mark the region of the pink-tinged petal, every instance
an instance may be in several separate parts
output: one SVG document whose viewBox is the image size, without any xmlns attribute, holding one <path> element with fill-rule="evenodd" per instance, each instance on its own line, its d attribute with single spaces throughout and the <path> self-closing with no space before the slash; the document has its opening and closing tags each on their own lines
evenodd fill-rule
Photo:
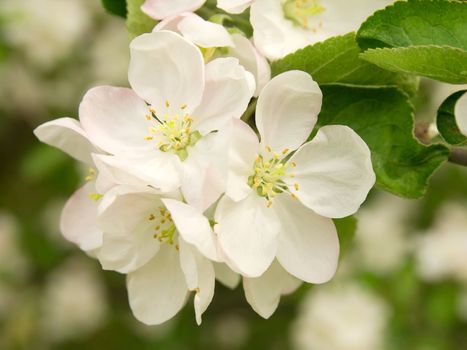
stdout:
<svg viewBox="0 0 467 350">
<path fill-rule="evenodd" d="M 296 25 L 291 21 L 285 18 L 281 2 L 276 0 L 255 0 L 250 9 L 250 19 L 253 29 L 254 42 L 257 49 L 265 56 L 271 60 L 276 60 L 284 57 L 284 56 L 310 44 L 309 34 L 313 33 Z M 322 41 L 325 37 L 317 35 Z"/>
<path fill-rule="evenodd" d="M 154 258 L 141 268 L 127 275 L 127 287 L 130 306 L 135 317 L 140 321 L 148 325 L 155 325 L 163 323 L 176 315 L 185 304 L 188 292 L 184 274 L 180 266 L 179 255 L 175 247 L 164 244 Z"/>
<path fill-rule="evenodd" d="M 274 211 L 266 206 L 266 200 L 256 195 L 256 193 L 251 193 L 248 197 L 238 203 L 225 196 L 219 201 L 215 215 L 215 231 L 218 237 L 218 241 L 221 248 L 226 257 L 226 263 L 235 271 L 249 277 L 257 277 L 265 272 L 275 257 L 277 249 L 277 237 L 280 226 Z"/>
<path fill-rule="evenodd" d="M 258 139 L 255 133 L 247 124 L 240 120 L 232 120 L 230 126 L 229 133 L 229 153 L 228 157 L 229 165 L 228 164 L 229 170 L 227 182 L 226 195 L 237 202 L 247 197 L 252 191 L 251 187 L 248 184 L 248 177 L 254 173 L 253 165 L 259 150 L 259 144 Z"/>
<path fill-rule="evenodd" d="M 230 47 L 234 45 L 229 33 L 222 25 L 205 20 L 199 16 L 194 14 L 187 14 L 178 24 L 178 29 L 184 37 L 198 46 L 203 48 L 222 47 Z"/>
<path fill-rule="evenodd" d="M 232 37 L 234 47 L 229 48 L 228 52 L 228 56 L 237 58 L 242 66 L 248 71 L 254 75 L 256 83 L 256 87 L 254 95 L 256 97 L 258 96 L 265 85 L 271 78 L 271 70 L 268 62 L 256 49 L 250 41 L 244 36 L 240 34 L 233 34 Z"/>
<path fill-rule="evenodd" d="M 270 147 L 277 152 L 281 152 L 285 150 L 292 151 L 301 146 L 309 136 L 316 122 L 318 113 L 320 112 L 322 103 L 322 93 L 317 83 L 313 80 L 309 74 L 301 71 L 288 71 L 275 77 L 264 87 L 258 100 L 256 112 L 256 122 L 261 138 L 261 143 Z"/>
<path fill-rule="evenodd" d="M 365 199 L 369 191 L 375 183 L 375 175 L 372 168 L 370 150 L 363 140 L 348 126 L 322 126 L 312 141 L 304 145 L 291 157 L 290 162 L 297 163 L 293 171 L 295 178 L 287 179 L 290 189 L 304 205 L 308 207 L 318 214 L 332 218 L 339 218 L 348 216 L 356 212 Z M 295 191 L 294 182 L 298 185 L 299 190 Z"/>
<path fill-rule="evenodd" d="M 76 191 L 70 198 L 65 205 L 62 212 L 60 225 L 61 231 L 66 239 L 78 245 L 81 249 L 86 251 L 98 248 L 102 245 L 102 232 L 96 227 L 97 219 L 97 212 L 98 202 L 90 198 L 90 194 L 95 192 L 94 186 L 92 183 L 88 183 Z"/>
<path fill-rule="evenodd" d="M 254 78 L 251 73 L 246 71 L 235 58 L 219 58 L 209 62 L 206 66 L 206 84 L 202 101 L 197 109 L 193 113 L 193 117 L 196 123 L 192 126 L 204 134 L 222 128 L 233 118 L 239 119 L 245 111 L 254 93 Z"/>
<path fill-rule="evenodd" d="M 226 264 L 222 263 L 214 263 L 213 265 L 214 267 L 216 279 L 225 286 L 231 289 L 235 289 L 238 285 L 241 279 L 239 274 L 231 270 Z"/>
<path fill-rule="evenodd" d="M 173 115 L 177 114 L 190 113 L 199 105 L 204 91 L 204 63 L 202 55 L 198 48 L 180 35 L 170 31 L 162 31 L 144 34 L 134 39 L 130 45 L 131 58 L 129 68 L 129 82 L 137 94 L 154 107 L 159 118 L 163 118 L 165 114 Z"/>
<path fill-rule="evenodd" d="M 206 0 L 146 0 L 142 6 L 141 5 L 141 10 L 149 16 L 155 19 L 159 20 L 185 12 L 192 12 L 196 10 L 202 6 Z"/>
<path fill-rule="evenodd" d="M 151 186 L 162 191 L 167 192 L 173 191 L 180 186 L 179 165 L 179 158 L 174 154 L 155 151 L 145 154 L 141 154 L 130 157 L 121 157 L 102 155 L 93 155 L 99 174 L 95 185 L 101 190 L 107 190 L 116 184 L 135 186 Z"/>
<path fill-rule="evenodd" d="M 37 127 L 33 132 L 40 141 L 47 144 L 60 149 L 64 152 L 76 159 L 85 163 L 92 165 L 91 153 L 99 151 L 89 140 L 86 134 L 77 120 L 66 117 L 47 122 Z"/>
<path fill-rule="evenodd" d="M 281 267 L 277 261 L 274 261 L 265 273 L 261 276 L 257 278 L 243 278 L 243 285 L 247 301 L 258 314 L 264 318 L 267 319 L 275 312 L 279 303 L 281 295 L 290 293 L 297 289 L 300 285 L 301 281 L 291 275 Z"/>
<path fill-rule="evenodd" d="M 290 196 L 283 194 L 276 198 L 272 207 L 273 207 L 281 223 L 281 231 L 279 235 L 279 242 L 277 254 L 277 259 L 280 263 L 289 273 L 302 280 L 309 283 L 323 283 L 329 281 L 334 275 L 337 268 L 339 253 L 339 242 L 335 226 L 332 220 L 318 215 Z"/>
<path fill-rule="evenodd" d="M 455 106 L 455 116 L 457 124 L 461 132 L 466 136 L 467 136 L 467 93 L 464 93 L 464 94 L 457 102 Z"/>
<path fill-rule="evenodd" d="M 181 190 L 186 202 L 200 211 L 203 212 L 217 201 L 226 188 L 227 170 L 228 138 L 223 130 L 215 133 L 211 133 L 205 136 L 197 142 L 195 146 L 189 148 L 189 157 L 180 164 L 182 174 L 181 183 Z"/>
<path fill-rule="evenodd" d="M 99 229 L 103 232 L 103 244 L 98 254 L 98 258 L 104 269 L 117 271 L 123 273 L 128 273 L 136 270 L 144 265 L 158 252 L 160 244 L 153 236 L 155 223 L 149 219 L 151 214 L 157 211 L 159 207 L 163 207 L 163 204 L 157 195 L 146 191 L 133 193 L 113 193 L 120 188 L 116 188 L 105 195 L 104 202 L 105 208 L 100 210 L 97 221 Z M 107 201 L 107 197 L 112 197 L 108 200 Z"/>
<path fill-rule="evenodd" d="M 219 260 L 217 250 L 215 237 L 210 225 L 209 221 L 203 214 L 192 207 L 180 201 L 172 199 L 161 199 L 170 213 L 175 225 L 182 238 L 188 243 L 194 245 L 203 255 L 212 260 L 217 261 Z"/>
<path fill-rule="evenodd" d="M 200 325 L 202 321 L 202 315 L 211 302 L 214 295 L 215 283 L 215 274 L 212 262 L 204 257 L 192 246 L 181 239 L 179 242 L 180 252 L 180 263 L 185 276 L 188 287 L 190 290 L 195 292 L 194 301 L 194 305 L 197 324 Z"/>
<path fill-rule="evenodd" d="M 131 89 L 105 86 L 101 86 L 92 89 L 87 92 L 82 101 L 79 108 L 80 121 L 91 142 L 106 152 L 113 154 L 119 154 L 129 152 L 140 152 L 150 149 L 152 145 L 144 138 L 148 133 L 147 129 L 149 124 L 145 117 L 148 113 L 148 108 L 144 101 L 137 96 Z"/>
<path fill-rule="evenodd" d="M 228 13 L 235 14 L 239 14 L 241 13 L 252 4 L 254 0 L 218 0 L 217 3 L 217 7 L 227 12 Z"/>
</svg>

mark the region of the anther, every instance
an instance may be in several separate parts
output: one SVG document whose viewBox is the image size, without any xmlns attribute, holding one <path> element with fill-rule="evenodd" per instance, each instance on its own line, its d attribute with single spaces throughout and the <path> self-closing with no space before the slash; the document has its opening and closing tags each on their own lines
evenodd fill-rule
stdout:
<svg viewBox="0 0 467 350">
<path fill-rule="evenodd" d="M 289 151 L 288 147 L 287 149 L 286 147 L 282 152 L 283 155 L 287 154 Z"/>
<path fill-rule="evenodd" d="M 155 218 L 154 214 L 150 214 L 148 220 L 152 221 L 156 219 Z"/>
<path fill-rule="evenodd" d="M 165 104 L 165 105 L 167 109 L 170 105 L 169 101 L 167 100 L 166 99 Z"/>
</svg>

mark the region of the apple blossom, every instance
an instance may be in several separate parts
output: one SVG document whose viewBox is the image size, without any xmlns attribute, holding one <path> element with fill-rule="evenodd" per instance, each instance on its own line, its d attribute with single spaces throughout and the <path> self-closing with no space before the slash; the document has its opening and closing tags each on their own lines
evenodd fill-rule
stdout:
<svg viewBox="0 0 467 350">
<path fill-rule="evenodd" d="M 221 167 L 216 165 L 222 161 L 221 133 L 217 132 L 232 118 L 240 118 L 254 93 L 254 78 L 233 58 L 221 58 L 211 61 L 205 67 L 200 49 L 172 31 L 160 31 L 141 35 L 130 43 L 131 57 L 128 78 L 133 89 L 109 87 L 96 87 L 87 93 L 80 106 L 80 119 L 84 129 L 95 144 L 111 156 L 97 156 L 100 162 L 140 179 L 149 185 L 164 191 L 171 191 L 181 186 L 183 194 L 189 203 L 194 203 L 204 210 L 217 199 L 222 189 Z"/>
<path fill-rule="evenodd" d="M 299 71 L 289 71 L 273 78 L 264 88 L 258 100 L 256 112 L 256 122 L 262 142 L 243 121 L 233 120 L 232 132 L 235 136 L 230 140 L 229 171 L 225 195 L 220 199 L 215 214 L 215 230 L 218 235 L 219 246 L 225 256 L 226 263 L 235 271 L 249 278 L 259 277 L 268 269 L 275 257 L 287 272 L 304 281 L 312 283 L 322 283 L 330 279 L 336 271 L 339 248 L 336 230 L 331 218 L 341 218 L 355 213 L 375 181 L 368 147 L 358 135 L 346 126 L 323 126 L 312 141 L 305 143 L 314 126 L 321 107 L 322 94 L 318 86 L 307 73 Z"/>
<path fill-rule="evenodd" d="M 218 57 L 233 57 L 238 59 L 240 64 L 248 71 L 253 74 L 256 80 L 256 90 L 254 95 L 257 96 L 266 83 L 270 80 L 271 74 L 270 66 L 265 58 L 258 52 L 249 39 L 246 38 L 243 34 L 235 33 L 230 34 L 222 25 L 205 20 L 194 13 L 183 13 L 165 19 L 156 25 L 153 31 L 170 30 L 180 34 L 200 48 L 206 62 Z"/>
<path fill-rule="evenodd" d="M 185 12 L 190 12 L 194 11 L 198 9 L 204 4 L 206 0 L 146 0 L 141 7 L 141 10 L 149 16 L 155 19 L 159 20 Z"/>
<path fill-rule="evenodd" d="M 197 322 L 201 324 L 201 316 L 211 301 L 214 293 L 215 271 L 211 261 L 219 261 L 215 238 L 208 219 L 195 209 L 180 201 L 178 193 L 164 193 L 145 187 L 139 189 L 119 186 L 114 188 L 105 194 L 100 204 L 97 225 L 104 232 L 102 246 L 97 256 L 104 268 L 128 274 L 127 283 L 130 305 L 136 318 L 147 324 L 159 324 L 173 317 L 184 305 L 189 291 L 195 291 L 194 302 Z"/>
<path fill-rule="evenodd" d="M 355 0 L 351 1 L 345 0 L 255 0 L 251 6 L 251 12 L 250 20 L 254 30 L 254 42 L 259 51 L 269 59 L 275 60 L 306 46 L 329 38 L 333 36 L 345 34 L 358 29 L 359 25 L 373 12 L 394 2 L 393 0 Z"/>
<path fill-rule="evenodd" d="M 237 14 L 241 13 L 251 5 L 254 1 L 255 0 L 218 0 L 217 3 L 217 7 L 229 13 L 236 14 Z"/>
<path fill-rule="evenodd" d="M 467 93 L 464 93 L 462 97 L 457 101 L 455 108 L 455 116 L 457 124 L 462 134 L 466 135 L 467 137 Z"/>
</svg>

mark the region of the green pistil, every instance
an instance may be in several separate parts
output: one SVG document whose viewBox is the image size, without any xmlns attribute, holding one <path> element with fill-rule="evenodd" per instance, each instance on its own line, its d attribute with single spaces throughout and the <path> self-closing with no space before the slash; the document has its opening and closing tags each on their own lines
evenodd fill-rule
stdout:
<svg viewBox="0 0 467 350">
<path fill-rule="evenodd" d="M 283 6 L 284 16 L 295 24 L 304 28 L 309 29 L 308 25 L 308 21 L 310 17 L 321 13 L 325 11 L 325 9 L 323 6 L 319 5 L 318 0 L 286 0 Z"/>
<path fill-rule="evenodd" d="M 267 199 L 270 206 L 271 200 L 278 194 L 288 189 L 287 186 L 282 179 L 282 178 L 286 176 L 287 165 L 282 162 L 277 156 L 267 161 L 266 162 L 262 156 L 258 156 L 253 164 L 254 172 L 248 179 L 248 185 L 254 189 L 258 195 Z"/>
</svg>

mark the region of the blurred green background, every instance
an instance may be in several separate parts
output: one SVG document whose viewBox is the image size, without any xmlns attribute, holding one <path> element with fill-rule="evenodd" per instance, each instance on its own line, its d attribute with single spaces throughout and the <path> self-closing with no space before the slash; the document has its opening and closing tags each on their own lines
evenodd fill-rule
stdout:
<svg viewBox="0 0 467 350">
<path fill-rule="evenodd" d="M 196 325 L 191 302 L 176 318 L 161 326 L 147 327 L 133 318 L 127 302 L 124 276 L 114 272 L 102 271 L 98 263 L 61 238 L 59 226 L 60 211 L 66 200 L 84 180 L 85 169 L 61 152 L 38 142 L 31 132 L 36 126 L 48 120 L 64 116 L 76 117 L 80 99 L 87 89 L 96 85 L 127 85 L 128 37 L 123 20 L 106 14 L 97 0 L 0 0 L 0 349 L 271 349 L 360 350 L 404 349 L 411 350 L 467 350 L 467 169 L 446 163 L 433 177 L 426 197 L 420 200 L 405 200 L 374 190 L 358 215 L 359 225 L 355 238 L 345 249 L 338 274 L 334 281 L 324 286 L 303 286 L 294 294 L 283 298 L 276 313 L 266 321 L 252 311 L 244 298 L 241 286 L 232 291 L 217 283 L 215 296 L 201 326 Z M 422 80 L 420 97 L 414 102 L 417 107 L 417 120 L 431 122 L 440 103 L 452 92 L 461 88 Z"/>
</svg>

